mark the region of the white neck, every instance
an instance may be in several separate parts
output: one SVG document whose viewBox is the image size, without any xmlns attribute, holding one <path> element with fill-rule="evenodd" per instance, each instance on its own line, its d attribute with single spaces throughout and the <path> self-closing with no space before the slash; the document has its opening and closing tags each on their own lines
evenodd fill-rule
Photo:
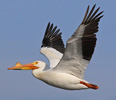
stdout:
<svg viewBox="0 0 116 100">
<path fill-rule="evenodd" d="M 32 70 L 32 73 L 34 77 L 39 78 L 40 74 L 46 70 L 48 66 L 46 63 L 45 64 L 37 69 Z"/>
</svg>

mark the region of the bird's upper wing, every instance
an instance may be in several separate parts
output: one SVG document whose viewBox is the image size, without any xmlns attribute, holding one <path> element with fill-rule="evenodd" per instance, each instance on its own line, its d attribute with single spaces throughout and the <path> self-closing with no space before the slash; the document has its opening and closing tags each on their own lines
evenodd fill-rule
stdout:
<svg viewBox="0 0 116 100">
<path fill-rule="evenodd" d="M 54 27 L 52 23 L 50 26 L 50 22 L 49 22 L 46 29 L 44 37 L 42 43 L 41 49 L 41 53 L 45 55 L 48 59 L 50 63 L 50 67 L 52 67 L 52 68 L 56 66 L 58 64 L 62 57 L 65 49 L 64 44 L 62 40 L 61 34 L 63 33 L 59 32 L 61 30 L 56 28 L 58 27 L 56 26 Z"/>
<path fill-rule="evenodd" d="M 89 5 L 88 7 L 83 20 L 79 27 L 77 29 L 72 36 L 68 39 L 65 51 L 63 56 L 60 62 L 59 63 L 53 70 L 59 71 L 67 73 L 69 73 L 78 77 L 83 78 L 85 69 L 89 62 L 91 58 L 94 51 L 94 50 L 96 43 L 96 34 L 94 33 L 98 32 L 98 24 L 100 20 L 103 16 L 104 15 L 100 15 L 104 12 L 103 11 L 99 13 L 96 13 L 99 11 L 100 7 L 94 11 L 96 5 L 95 4 L 89 13 Z"/>
</svg>

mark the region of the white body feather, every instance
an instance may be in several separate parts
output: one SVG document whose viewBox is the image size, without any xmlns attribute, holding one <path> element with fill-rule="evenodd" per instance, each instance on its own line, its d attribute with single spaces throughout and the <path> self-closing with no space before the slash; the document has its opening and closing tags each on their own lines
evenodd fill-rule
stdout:
<svg viewBox="0 0 116 100">
<path fill-rule="evenodd" d="M 51 70 L 50 68 L 50 70 L 42 71 L 38 72 L 39 71 L 39 68 L 38 71 L 36 70 L 38 69 L 34 70 L 32 71 L 34 72 L 32 72 L 35 77 L 43 81 L 48 84 L 53 86 L 56 87 L 69 90 L 75 90 L 84 89 L 88 89 L 88 87 L 82 84 L 80 84 L 80 80 L 81 81 L 88 83 L 88 82 L 82 79 L 78 78 L 77 77 L 70 74 L 64 73 L 59 72 Z M 37 71 L 37 73 L 35 72 Z"/>
</svg>

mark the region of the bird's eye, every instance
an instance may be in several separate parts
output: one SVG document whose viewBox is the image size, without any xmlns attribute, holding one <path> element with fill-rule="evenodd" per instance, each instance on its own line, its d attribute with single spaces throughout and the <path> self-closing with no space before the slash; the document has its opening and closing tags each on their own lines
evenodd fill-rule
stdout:
<svg viewBox="0 0 116 100">
<path fill-rule="evenodd" d="M 35 62 L 35 64 L 38 64 L 38 62 Z"/>
</svg>

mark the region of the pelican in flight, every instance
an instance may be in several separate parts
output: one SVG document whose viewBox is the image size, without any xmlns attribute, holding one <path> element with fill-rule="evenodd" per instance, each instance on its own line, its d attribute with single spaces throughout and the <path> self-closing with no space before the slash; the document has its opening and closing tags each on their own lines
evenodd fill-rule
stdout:
<svg viewBox="0 0 116 100">
<path fill-rule="evenodd" d="M 96 6 L 95 4 L 89 12 L 89 6 L 88 6 L 84 17 L 81 24 L 79 26 L 73 34 L 68 40 L 66 44 L 66 49 L 64 46 L 61 35 L 60 29 L 57 29 L 57 26 L 54 27 L 53 24 L 48 23 L 45 33 L 42 43 L 41 49 L 41 53 L 47 57 L 50 62 L 50 67 L 51 68 L 47 69 L 48 65 L 45 62 L 41 61 L 36 61 L 32 63 L 22 65 L 22 64 L 18 62 L 14 67 L 8 68 L 8 70 L 32 70 L 32 74 L 38 79 L 41 80 L 46 83 L 55 87 L 64 89 L 68 90 L 72 90 L 89 89 L 97 89 L 99 88 L 97 85 L 89 83 L 88 81 L 84 80 L 84 73 L 86 69 L 86 68 L 90 61 L 93 54 L 96 43 L 97 37 L 96 39 L 96 34 L 98 31 L 98 26 L 100 19 L 104 16 L 102 15 L 103 11 L 102 11 L 98 13 L 100 7 L 95 10 L 95 6 Z"/>
</svg>

